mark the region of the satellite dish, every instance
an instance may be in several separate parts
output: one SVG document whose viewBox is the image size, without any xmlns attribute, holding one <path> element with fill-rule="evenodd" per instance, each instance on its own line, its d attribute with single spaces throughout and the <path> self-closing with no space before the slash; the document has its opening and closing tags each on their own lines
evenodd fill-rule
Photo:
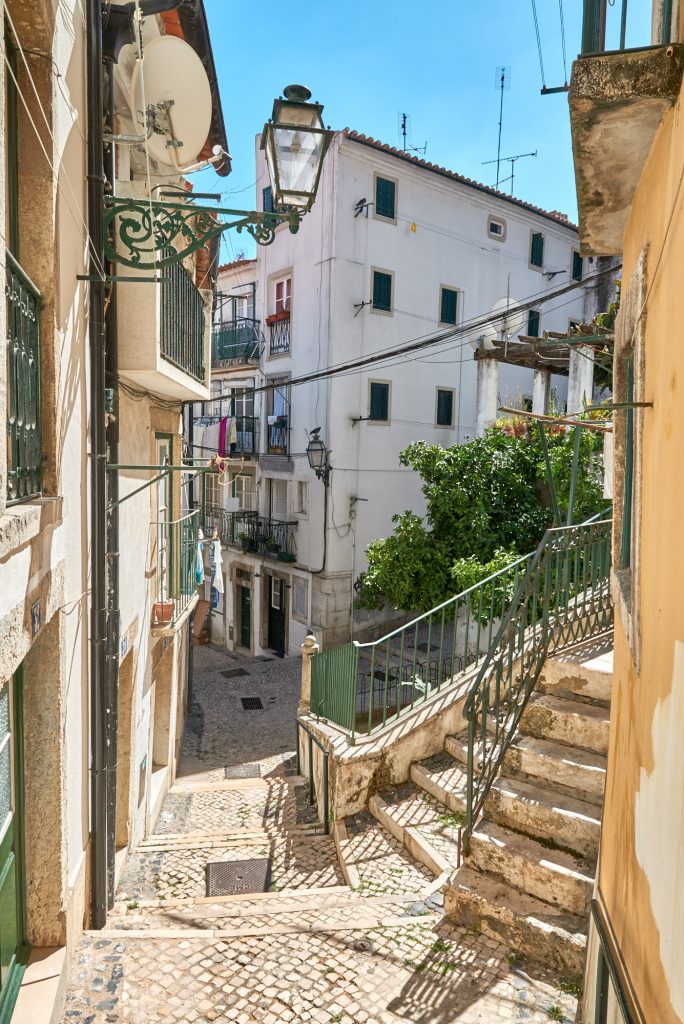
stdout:
<svg viewBox="0 0 684 1024">
<path fill-rule="evenodd" d="M 519 303 L 517 299 L 510 297 L 505 297 L 496 301 L 491 310 L 492 320 L 483 327 L 472 333 L 469 338 L 469 342 L 473 348 L 483 348 L 490 351 L 496 347 L 496 343 L 510 340 L 519 334 L 523 327 L 525 319 L 525 312 L 518 309 Z"/>
<path fill-rule="evenodd" d="M 150 157 L 159 163 L 175 166 L 177 170 L 193 164 L 206 143 L 211 123 L 212 101 L 210 84 L 200 57 L 187 42 L 174 36 L 163 36 L 154 39 L 145 46 L 143 61 L 136 61 L 131 80 L 131 96 L 134 115 L 141 135 L 148 129 L 145 108 L 153 107 L 154 130 L 147 143 Z"/>
</svg>

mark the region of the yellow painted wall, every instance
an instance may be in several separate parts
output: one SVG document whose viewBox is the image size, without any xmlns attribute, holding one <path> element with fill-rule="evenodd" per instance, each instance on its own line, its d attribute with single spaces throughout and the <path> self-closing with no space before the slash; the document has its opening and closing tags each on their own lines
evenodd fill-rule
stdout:
<svg viewBox="0 0 684 1024">
<path fill-rule="evenodd" d="M 640 531 L 641 565 L 640 600 L 641 635 L 639 675 L 635 670 L 625 632 L 616 614 L 614 682 L 610 749 L 599 874 L 599 886 L 643 1012 L 649 1024 L 667 1024 L 684 1020 L 684 779 L 684 113 L 681 94 L 678 103 L 663 120 L 642 175 L 626 231 L 623 280 L 626 284 L 644 246 L 648 244 L 645 352 L 645 398 L 655 406 L 644 413 L 641 511 L 635 522 Z"/>
</svg>

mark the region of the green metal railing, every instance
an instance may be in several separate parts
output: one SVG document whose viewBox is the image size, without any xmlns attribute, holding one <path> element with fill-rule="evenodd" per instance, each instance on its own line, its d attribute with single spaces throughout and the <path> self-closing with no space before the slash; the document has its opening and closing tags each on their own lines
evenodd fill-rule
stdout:
<svg viewBox="0 0 684 1024">
<path fill-rule="evenodd" d="M 153 522 L 152 527 L 155 532 L 156 586 L 156 625 L 173 625 L 185 611 L 197 592 L 197 571 L 199 510 L 195 509 L 178 520 Z"/>
<path fill-rule="evenodd" d="M 504 615 L 465 704 L 464 714 L 468 721 L 468 743 L 466 821 L 463 836 L 466 852 L 469 838 L 481 812 L 487 795 L 515 735 L 519 721 L 535 687 L 546 658 L 561 649 L 608 630 L 613 620 L 610 580 L 612 519 L 603 519 L 548 530 L 530 561 L 513 599 Z"/>
<path fill-rule="evenodd" d="M 489 649 L 500 617 L 517 591 L 519 581 L 534 555 L 530 554 L 516 560 L 472 587 L 375 642 L 363 644 L 355 642 L 321 652 L 312 659 L 312 681 L 311 712 L 349 731 L 352 741 L 357 733 L 372 734 L 428 699 L 445 686 L 468 678 Z"/>
<path fill-rule="evenodd" d="M 29 499 L 40 494 L 42 483 L 42 462 L 40 416 L 40 293 L 8 250 L 6 254 L 7 367 L 7 498 L 8 504 Z"/>
<path fill-rule="evenodd" d="M 646 41 L 639 40 L 640 45 L 628 47 L 628 0 L 584 0 L 581 55 L 621 51 L 628 49 L 644 49 L 652 45 L 650 34 Z M 655 45 L 665 46 L 671 41 L 672 0 L 662 0 L 662 17 L 659 40 Z M 637 14 L 642 13 L 643 8 L 640 12 L 637 5 Z"/>
<path fill-rule="evenodd" d="M 205 536 L 210 536 L 216 528 L 222 544 L 240 547 L 245 551 L 286 562 L 296 562 L 296 533 L 299 521 L 282 521 L 259 516 L 256 511 L 246 510 L 229 511 L 219 507 L 207 505 L 202 508 L 202 525 Z"/>
<path fill-rule="evenodd" d="M 321 753 L 323 766 L 322 786 L 323 790 L 323 802 L 321 810 L 324 835 L 328 835 L 330 830 L 329 793 L 329 753 L 321 742 L 302 721 L 296 718 L 296 774 L 301 776 L 300 730 L 307 736 L 308 802 L 309 806 L 313 806 L 317 801 L 313 752 L 314 743 Z"/>
<path fill-rule="evenodd" d="M 242 317 L 238 317 L 231 321 L 215 325 L 212 330 L 212 365 L 218 365 L 225 363 L 258 362 L 263 338 L 259 326 L 259 321 Z"/>
<path fill-rule="evenodd" d="M 160 349 L 162 357 L 201 383 L 205 382 L 205 306 L 204 301 L 191 276 L 181 264 L 173 264 L 161 269 L 160 324 Z"/>
</svg>

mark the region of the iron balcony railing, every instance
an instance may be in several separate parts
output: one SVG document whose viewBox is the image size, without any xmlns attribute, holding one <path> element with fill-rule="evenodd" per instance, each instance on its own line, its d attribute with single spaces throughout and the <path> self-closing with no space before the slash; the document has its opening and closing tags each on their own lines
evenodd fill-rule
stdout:
<svg viewBox="0 0 684 1024">
<path fill-rule="evenodd" d="M 261 348 L 262 336 L 258 321 L 250 318 L 237 317 L 231 321 L 214 325 L 212 332 L 212 350 L 211 354 L 212 366 L 217 367 L 224 365 L 235 365 L 245 363 L 258 363 Z"/>
<path fill-rule="evenodd" d="M 463 835 L 466 852 L 469 838 L 482 811 L 486 797 L 515 735 L 520 719 L 539 678 L 545 660 L 556 651 L 608 630 L 612 626 L 613 612 L 610 584 L 612 519 L 604 519 L 573 526 L 555 528 L 547 531 L 517 587 L 512 601 L 502 618 L 493 641 L 466 701 L 464 713 L 468 721 L 468 742 L 466 820 Z"/>
<path fill-rule="evenodd" d="M 289 455 L 289 421 L 287 416 L 280 416 L 272 423 L 269 422 L 267 428 L 267 453 L 274 455 Z"/>
<path fill-rule="evenodd" d="M 12 503 L 40 495 L 42 483 L 42 466 L 40 408 L 40 294 L 11 253 L 6 252 L 7 369 L 7 502 Z"/>
<path fill-rule="evenodd" d="M 659 6 L 658 37 L 652 40 L 650 32 L 651 26 L 651 13 L 649 9 L 645 18 L 644 6 L 635 5 L 636 16 L 642 19 L 640 22 L 628 17 L 628 0 L 584 0 L 581 55 L 588 55 L 632 49 L 645 49 L 652 45 L 663 46 L 670 42 L 673 4 L 671 0 L 661 0 Z"/>
<path fill-rule="evenodd" d="M 251 416 L 238 416 L 233 418 L 235 426 L 234 441 L 230 441 L 229 450 L 231 456 L 250 456 L 258 454 L 258 418 Z"/>
<path fill-rule="evenodd" d="M 160 322 L 160 350 L 162 357 L 201 383 L 205 382 L 205 303 L 191 276 L 182 264 L 176 263 L 161 269 Z"/>
<path fill-rule="evenodd" d="M 270 354 L 274 355 L 287 354 L 290 350 L 290 320 L 289 315 L 269 323 L 270 339 Z"/>
<path fill-rule="evenodd" d="M 197 593 L 198 581 L 198 542 L 199 510 L 195 509 L 176 521 L 160 521 L 152 524 L 154 551 L 155 589 L 155 600 L 153 614 L 153 625 L 173 625 L 186 610 Z"/>
<path fill-rule="evenodd" d="M 311 712 L 349 731 L 352 741 L 357 733 L 371 734 L 427 700 L 445 686 L 472 678 L 476 667 L 489 649 L 501 616 L 507 608 L 533 555 L 529 554 L 511 562 L 508 566 L 377 641 L 365 644 L 354 642 L 319 653 L 312 660 Z"/>
<path fill-rule="evenodd" d="M 298 521 L 283 521 L 260 516 L 255 512 L 248 510 L 231 511 L 213 506 L 205 506 L 202 515 L 202 524 L 205 537 L 211 536 L 215 528 L 222 543 L 229 546 L 242 547 L 244 551 L 287 562 L 296 562 L 296 551 L 295 538 Z"/>
</svg>

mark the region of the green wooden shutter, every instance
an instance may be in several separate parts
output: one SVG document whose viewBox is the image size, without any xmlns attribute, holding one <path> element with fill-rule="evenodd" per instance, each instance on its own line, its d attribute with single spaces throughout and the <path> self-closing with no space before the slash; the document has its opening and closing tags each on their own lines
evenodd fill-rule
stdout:
<svg viewBox="0 0 684 1024">
<path fill-rule="evenodd" d="M 377 176 L 376 180 L 375 211 L 377 215 L 393 220 L 395 216 L 396 185 L 394 181 L 388 180 Z"/>
<path fill-rule="evenodd" d="M 532 234 L 531 242 L 530 259 L 531 265 L 538 267 L 543 267 L 544 243 L 544 237 L 542 233 L 537 232 Z"/>
<path fill-rule="evenodd" d="M 440 318 L 440 322 L 446 324 L 455 325 L 457 322 L 458 292 L 452 289 L 446 288 L 441 288 Z"/>
<path fill-rule="evenodd" d="M 391 311 L 392 307 L 392 279 L 391 275 L 380 271 L 373 271 L 373 293 L 372 302 L 373 308 L 385 311 Z"/>
<path fill-rule="evenodd" d="M 449 390 L 438 389 L 437 406 L 437 424 L 441 426 L 451 426 L 453 423 L 453 392 Z"/>
<path fill-rule="evenodd" d="M 389 419 L 389 384 L 372 382 L 370 385 L 370 404 L 369 419 L 373 420 L 386 421 Z"/>
<path fill-rule="evenodd" d="M 533 310 L 528 310 L 528 319 L 527 336 L 532 337 L 539 337 L 540 321 L 540 315 L 539 311 Z"/>
<path fill-rule="evenodd" d="M 274 212 L 273 197 L 272 186 L 268 186 L 262 189 L 263 212 L 269 213 Z"/>
<path fill-rule="evenodd" d="M 582 281 L 583 271 L 583 259 L 577 251 L 573 251 L 572 276 L 573 280 L 578 281 Z"/>
</svg>

